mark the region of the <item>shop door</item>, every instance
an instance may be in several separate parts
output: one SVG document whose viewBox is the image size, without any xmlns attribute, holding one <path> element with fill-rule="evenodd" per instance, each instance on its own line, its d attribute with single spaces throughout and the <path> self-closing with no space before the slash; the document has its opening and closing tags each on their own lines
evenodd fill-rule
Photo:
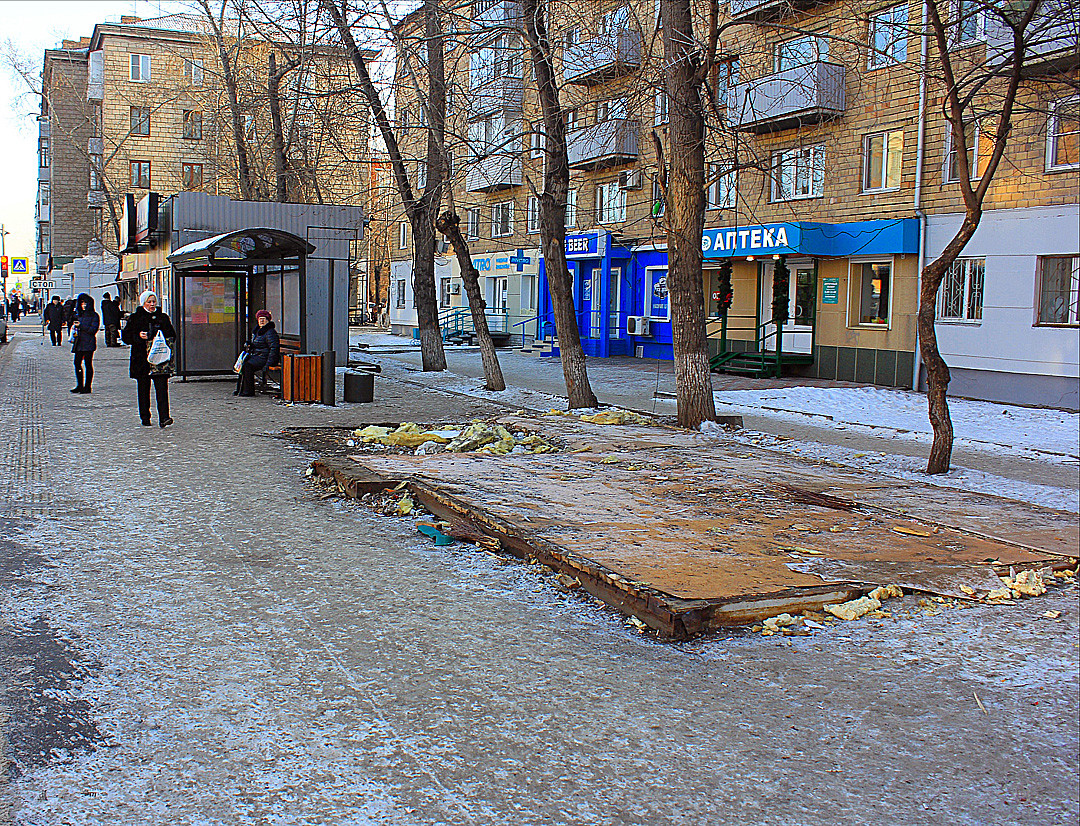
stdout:
<svg viewBox="0 0 1080 826">
<path fill-rule="evenodd" d="M 204 274 L 186 274 L 179 277 L 182 313 L 179 334 L 180 355 L 179 367 L 182 374 L 204 374 L 230 372 L 244 337 L 242 327 L 241 292 L 238 288 L 246 273 L 216 273 L 212 275 Z"/>
<path fill-rule="evenodd" d="M 813 262 L 788 263 L 790 272 L 788 318 L 783 327 L 783 343 L 782 352 L 808 354 L 812 352 L 815 311 L 816 277 Z M 773 263 L 764 266 L 760 313 L 763 320 L 772 318 Z M 766 337 L 765 350 L 775 352 L 776 348 L 775 325 L 767 324 L 764 331 Z"/>
<path fill-rule="evenodd" d="M 576 287 L 578 322 L 581 338 L 593 340 L 599 339 L 603 334 L 603 315 L 604 309 L 601 304 L 600 286 L 599 282 L 601 271 L 600 266 L 589 264 L 582 264 L 579 268 L 579 280 Z"/>
<path fill-rule="evenodd" d="M 621 295 L 622 267 L 612 267 L 610 271 L 609 292 L 608 337 L 615 339 L 624 337 L 624 331 L 621 323 Z"/>
<path fill-rule="evenodd" d="M 507 309 L 508 305 L 508 281 L 507 276 L 488 278 L 489 293 L 487 300 L 488 309 L 486 314 L 489 330 L 493 332 L 506 332 L 508 319 Z"/>
</svg>

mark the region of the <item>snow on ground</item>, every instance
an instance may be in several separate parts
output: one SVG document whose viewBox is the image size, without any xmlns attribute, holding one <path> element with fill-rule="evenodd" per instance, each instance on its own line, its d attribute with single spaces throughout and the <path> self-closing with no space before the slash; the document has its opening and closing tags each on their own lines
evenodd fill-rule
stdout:
<svg viewBox="0 0 1080 826">
<path fill-rule="evenodd" d="M 925 396 L 914 392 L 872 387 L 822 387 L 793 386 L 766 390 L 716 391 L 714 395 L 719 412 L 751 413 L 821 425 L 829 423 L 836 429 L 852 428 L 881 436 L 883 430 L 896 437 L 928 444 L 932 439 Z M 1080 414 L 1056 410 L 1031 408 L 962 399 L 949 399 L 949 408 L 954 427 L 956 444 L 1048 462 L 1071 463 L 1080 460 Z"/>
</svg>

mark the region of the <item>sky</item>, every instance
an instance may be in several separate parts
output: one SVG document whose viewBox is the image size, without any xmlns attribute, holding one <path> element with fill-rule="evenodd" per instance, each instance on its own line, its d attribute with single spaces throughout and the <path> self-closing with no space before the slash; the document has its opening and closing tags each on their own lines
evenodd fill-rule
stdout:
<svg viewBox="0 0 1080 826">
<path fill-rule="evenodd" d="M 45 49 L 59 46 L 63 38 L 74 39 L 91 34 L 95 23 L 118 21 L 122 14 L 134 14 L 141 17 L 154 17 L 173 4 L 149 0 L 0 0 L 0 156 L 5 162 L 4 182 L 0 189 L 0 223 L 8 234 L 4 240 L 4 250 L 9 257 L 33 257 L 35 240 L 34 209 L 37 186 L 37 165 L 36 156 L 38 99 L 28 94 L 25 82 L 13 71 L 9 55 L 13 53 L 34 66 L 35 74 L 39 76 Z"/>
</svg>

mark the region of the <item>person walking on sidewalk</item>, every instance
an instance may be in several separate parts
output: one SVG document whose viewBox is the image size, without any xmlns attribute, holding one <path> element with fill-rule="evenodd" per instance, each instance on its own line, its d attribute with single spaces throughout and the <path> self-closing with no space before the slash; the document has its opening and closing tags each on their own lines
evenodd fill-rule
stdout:
<svg viewBox="0 0 1080 826">
<path fill-rule="evenodd" d="M 96 337 L 100 327 L 100 318 L 94 308 L 94 300 L 89 294 L 83 293 L 78 296 L 76 303 L 76 315 L 73 324 L 73 339 L 72 350 L 74 354 L 74 366 L 77 384 L 70 392 L 90 394 L 94 372 L 93 367 L 93 356 L 96 349 Z"/>
<path fill-rule="evenodd" d="M 151 426 L 150 385 L 154 386 L 160 427 L 164 428 L 174 423 L 169 410 L 168 382 L 172 372 L 173 358 L 159 365 L 151 365 L 147 357 L 151 343 L 160 330 L 175 355 L 175 331 L 168 316 L 158 307 L 158 296 L 148 289 L 139 296 L 140 306 L 129 316 L 121 334 L 122 341 L 131 346 L 129 376 L 136 380 L 140 418 L 143 426 Z"/>
<path fill-rule="evenodd" d="M 244 396 L 255 396 L 255 374 L 267 367 L 272 367 L 278 364 L 280 356 L 280 341 L 271 314 L 268 310 L 262 309 L 256 313 L 257 325 L 246 348 L 248 355 L 242 366 L 238 389 L 235 395 Z"/>
<path fill-rule="evenodd" d="M 63 316 L 66 329 L 70 332 L 74 322 L 76 305 L 74 298 L 70 297 L 62 304 L 64 316 Z"/>
<path fill-rule="evenodd" d="M 46 305 L 43 314 L 44 320 L 50 333 L 52 345 L 59 346 L 63 343 L 64 314 L 61 300 L 58 295 L 54 295 L 50 303 Z"/>
<path fill-rule="evenodd" d="M 119 310 L 116 303 L 111 299 L 110 295 L 107 291 L 103 296 L 101 307 L 101 314 L 102 320 L 105 330 L 105 342 L 107 347 L 119 347 L 118 337 L 120 321 Z"/>
</svg>

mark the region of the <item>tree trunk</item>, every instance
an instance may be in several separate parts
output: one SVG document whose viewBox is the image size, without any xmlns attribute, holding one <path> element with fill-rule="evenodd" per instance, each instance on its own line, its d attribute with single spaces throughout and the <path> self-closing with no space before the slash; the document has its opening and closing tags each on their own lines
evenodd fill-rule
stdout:
<svg viewBox="0 0 1080 826">
<path fill-rule="evenodd" d="M 200 0 L 200 5 L 213 33 L 226 89 L 231 120 L 232 134 L 237 161 L 238 180 L 240 195 L 243 200 L 252 200 L 254 195 L 251 179 L 251 174 L 244 133 L 243 116 L 240 108 L 238 84 L 223 31 L 226 4 L 222 3 L 220 20 L 216 17 L 207 0 Z"/>
<path fill-rule="evenodd" d="M 286 70 L 279 73 L 277 68 L 275 53 L 271 51 L 268 58 L 268 95 L 272 126 L 272 134 L 273 144 L 272 148 L 275 177 L 275 200 L 282 202 L 287 201 L 287 189 L 285 147 L 279 95 L 280 91 L 280 81 Z"/>
<path fill-rule="evenodd" d="M 670 102 L 667 189 L 668 288 L 671 317 L 679 426 L 696 429 L 702 422 L 715 420 L 715 407 L 712 390 L 706 330 L 701 241 L 705 216 L 704 116 L 696 45 L 694 39 L 690 0 L 663 0 L 661 8 L 667 76 L 667 92 Z"/>
<path fill-rule="evenodd" d="M 540 0 L 523 0 L 525 28 L 544 118 L 546 160 L 543 191 L 540 195 L 540 228 L 545 270 L 553 305 L 556 330 L 570 409 L 597 407 L 597 399 L 591 388 L 587 374 L 585 355 L 581 343 L 572 290 L 572 278 L 568 270 L 565 257 L 565 226 L 566 202 L 570 178 L 564 119 L 559 98 L 545 16 Z"/>
<path fill-rule="evenodd" d="M 442 214 L 436 223 L 436 227 L 454 247 L 469 303 L 474 329 L 477 335 L 485 377 L 485 389 L 492 391 L 504 391 L 506 386 L 487 322 L 485 311 L 486 307 L 479 281 L 479 275 L 472 263 L 469 248 L 460 230 L 460 221 L 455 212 L 447 211 Z"/>
</svg>

